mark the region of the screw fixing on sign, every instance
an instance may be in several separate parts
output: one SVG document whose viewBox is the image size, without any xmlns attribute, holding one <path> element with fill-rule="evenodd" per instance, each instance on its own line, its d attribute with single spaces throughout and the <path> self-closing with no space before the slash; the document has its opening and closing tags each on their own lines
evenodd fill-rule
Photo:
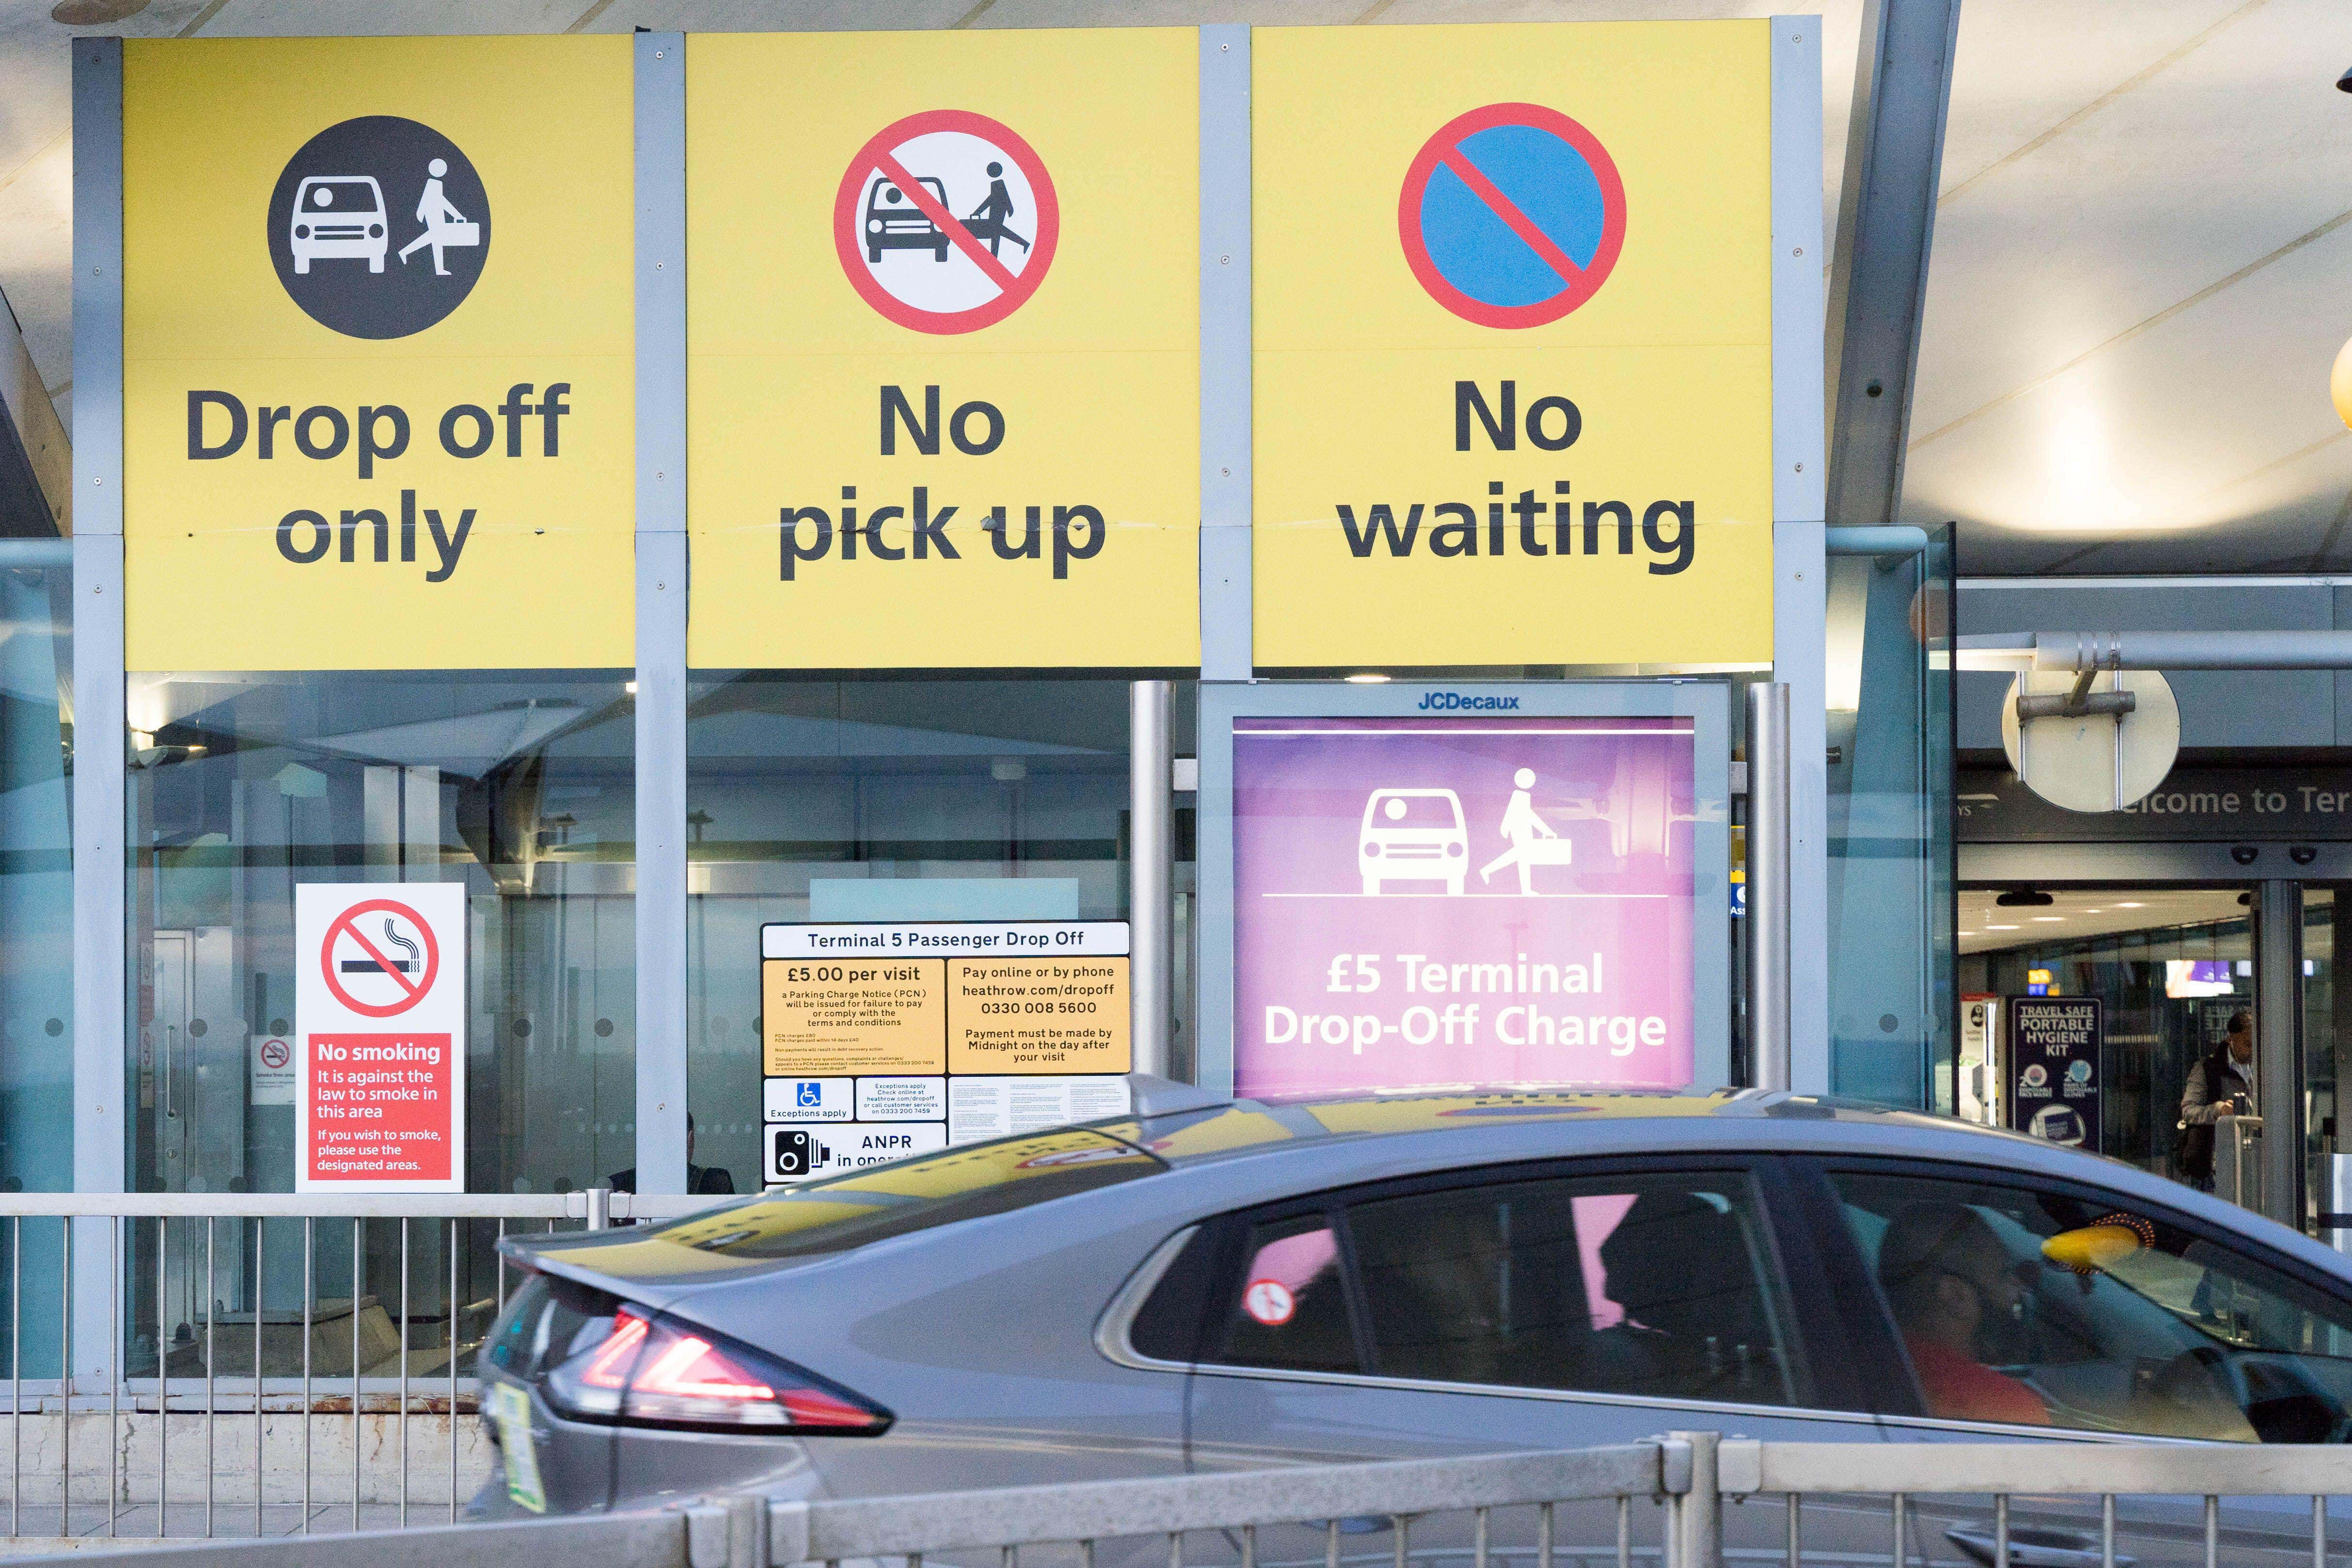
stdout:
<svg viewBox="0 0 2352 1568">
<path fill-rule="evenodd" d="M 1423 289 L 1451 313 L 1482 326 L 1518 330 L 1556 321 L 1588 301 L 1605 281 L 1622 252 L 1626 226 L 1626 199 L 1622 178 L 1609 153 L 1587 128 L 1556 110 L 1526 103 L 1498 103 L 1460 114 L 1431 136 L 1408 168 L 1399 201 L 1399 233 L 1405 258 Z"/>
<path fill-rule="evenodd" d="M 881 130 L 851 160 L 837 191 L 834 218 L 837 255 L 851 285 L 878 313 L 900 326 L 938 335 L 969 332 L 1004 320 L 1035 293 L 1049 269 L 1058 238 L 1059 204 L 1051 177 L 1035 152 L 1012 129 L 982 114 L 940 109 L 906 117 Z"/>
</svg>

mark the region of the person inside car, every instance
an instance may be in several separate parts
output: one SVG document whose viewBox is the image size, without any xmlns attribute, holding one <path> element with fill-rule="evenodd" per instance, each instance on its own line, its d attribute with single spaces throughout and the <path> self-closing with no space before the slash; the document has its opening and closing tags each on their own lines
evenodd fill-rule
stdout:
<svg viewBox="0 0 2352 1568">
<path fill-rule="evenodd" d="M 1984 1364 L 1979 1347 L 1989 1331 L 2019 1310 L 2028 1287 L 1983 1216 L 1960 1204 L 1920 1203 L 1903 1208 L 1889 1223 L 1881 1242 L 1877 1272 L 1914 1366 L 1929 1415 L 2040 1426 L 2052 1424 L 2047 1404 L 2030 1385 Z"/>
</svg>

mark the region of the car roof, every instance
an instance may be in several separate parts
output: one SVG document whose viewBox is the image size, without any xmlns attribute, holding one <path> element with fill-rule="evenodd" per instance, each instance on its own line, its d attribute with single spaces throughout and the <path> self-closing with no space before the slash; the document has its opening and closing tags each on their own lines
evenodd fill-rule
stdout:
<svg viewBox="0 0 2352 1568">
<path fill-rule="evenodd" d="M 1744 1089 L 1670 1091 L 1486 1089 L 1467 1087 L 1445 1091 L 1176 1102 L 1160 1111 L 1146 1098 L 1143 1115 L 1087 1125 L 1147 1149 L 1176 1170 L 1201 1173 L 1262 1161 L 1268 1166 L 1328 1167 L 1334 1185 L 1377 1176 L 1561 1157 L 1780 1152 L 1943 1162 L 2094 1184 L 2263 1238 L 2341 1277 L 2352 1276 L 2345 1258 L 2291 1228 L 2124 1161 L 1997 1127 L 1837 1098 Z"/>
<path fill-rule="evenodd" d="M 1546 1090 L 1468 1088 L 1403 1093 L 1364 1092 L 1289 1098 L 1238 1099 L 1091 1124 L 1140 1144 L 1174 1165 L 1240 1157 L 1271 1144 L 1295 1145 L 1298 1140 L 1392 1138 L 1463 1131 L 1480 1125 L 1583 1122 L 1754 1121 L 1761 1119 L 1914 1123 L 1923 1131 L 1959 1128 L 1989 1139 L 2018 1139 L 2019 1134 L 1857 1102 L 1746 1089 L 1644 1091 L 1601 1089 Z"/>
</svg>

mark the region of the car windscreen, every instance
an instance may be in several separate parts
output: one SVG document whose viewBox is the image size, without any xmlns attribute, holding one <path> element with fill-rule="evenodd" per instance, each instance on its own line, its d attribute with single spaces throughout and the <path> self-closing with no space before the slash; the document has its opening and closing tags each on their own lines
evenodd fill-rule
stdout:
<svg viewBox="0 0 2352 1568">
<path fill-rule="evenodd" d="M 1004 1213 L 1165 1171 L 1166 1163 L 1119 1140 L 1084 1129 L 1063 1129 L 947 1150 L 806 1184 L 662 1226 L 654 1234 L 669 1242 L 739 1258 L 780 1258 L 835 1252 L 967 1219 Z"/>
<path fill-rule="evenodd" d="M 379 205 L 375 189 L 363 180 L 330 180 L 318 181 L 306 191 L 303 199 L 304 209 L 373 215 Z"/>
<path fill-rule="evenodd" d="M 1375 828 L 1385 826 L 1415 829 L 1450 829 L 1458 826 L 1456 807 L 1452 800 L 1443 795 L 1391 795 L 1376 803 L 1369 817 L 1370 825 Z"/>
</svg>

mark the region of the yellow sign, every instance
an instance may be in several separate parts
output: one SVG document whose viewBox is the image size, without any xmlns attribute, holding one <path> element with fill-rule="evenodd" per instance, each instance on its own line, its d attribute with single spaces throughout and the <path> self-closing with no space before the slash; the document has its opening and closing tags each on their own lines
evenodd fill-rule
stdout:
<svg viewBox="0 0 2352 1568">
<path fill-rule="evenodd" d="M 947 987 L 944 959 L 835 960 L 796 959 L 762 961 L 764 1071 L 767 1076 L 894 1074 L 936 1075 L 944 1071 Z"/>
<path fill-rule="evenodd" d="M 1768 23 L 1733 22 L 1258 29 L 1254 36 L 1255 660 L 1271 668 L 1771 660 L 1770 121 Z"/>
<path fill-rule="evenodd" d="M 1181 666 L 1198 662 L 1198 44 L 1191 28 L 698 36 L 688 41 L 689 520 L 694 569 L 688 660 L 702 668 Z"/>
<path fill-rule="evenodd" d="M 949 1069 L 960 1075 L 1122 1074 L 1131 1070 L 1129 961 L 1126 955 L 1080 958 L 959 959 L 950 962 L 948 1012 Z"/>
<path fill-rule="evenodd" d="M 631 52 L 625 37 L 130 41 L 123 53 L 126 659 L 131 670 L 610 667 L 633 664 L 634 396 Z"/>
</svg>

